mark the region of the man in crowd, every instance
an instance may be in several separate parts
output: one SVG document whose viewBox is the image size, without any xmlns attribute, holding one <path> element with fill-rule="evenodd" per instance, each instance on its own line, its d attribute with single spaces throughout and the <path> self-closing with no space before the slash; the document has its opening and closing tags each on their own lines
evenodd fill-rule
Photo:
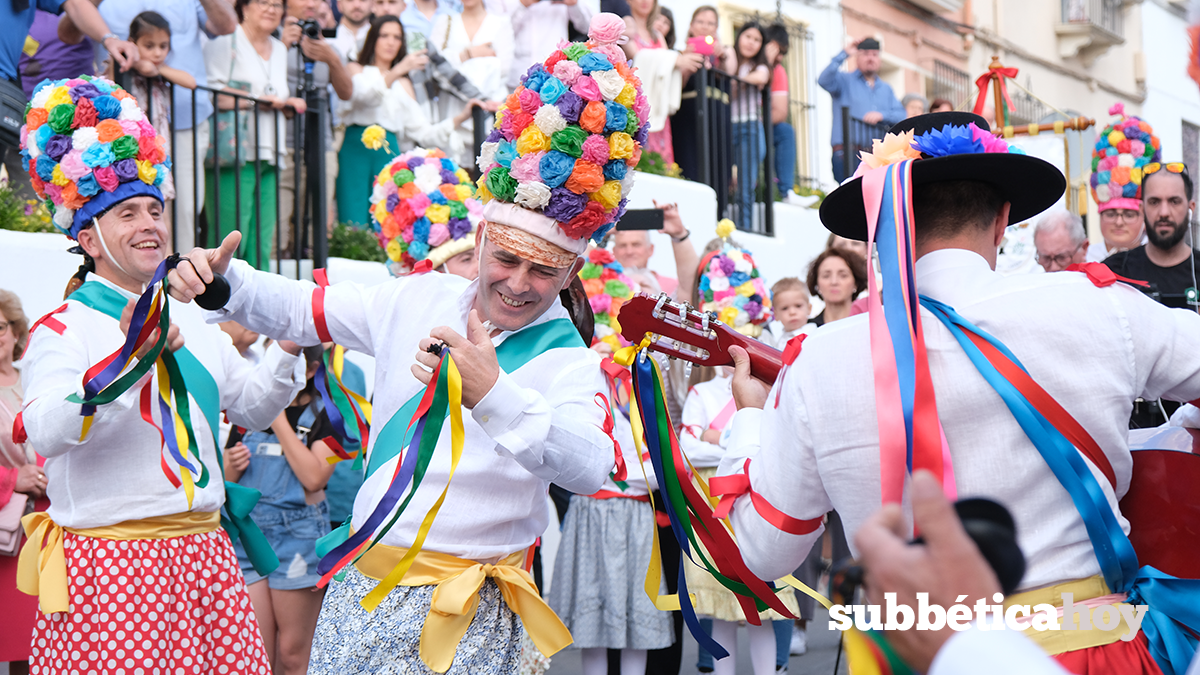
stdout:
<svg viewBox="0 0 1200 675">
<path fill-rule="evenodd" d="M 765 40 L 775 44 L 778 50 L 774 63 L 768 64 L 772 69 L 770 89 L 771 93 L 770 111 L 773 128 L 774 160 L 779 190 L 784 201 L 792 202 L 798 198 L 795 192 L 796 154 L 796 140 L 794 128 L 790 122 L 790 102 L 788 76 L 783 64 L 787 56 L 790 45 L 789 35 L 786 26 L 776 23 L 765 28 Z"/>
<path fill-rule="evenodd" d="M 1104 260 L 1104 264 L 1120 276 L 1150 283 L 1149 291 L 1159 302 L 1172 307 L 1194 307 L 1197 263 L 1200 254 L 1193 249 L 1187 238 L 1195 202 L 1193 198 L 1193 184 L 1186 166 L 1180 162 L 1147 165 L 1142 188 L 1144 221 L 1147 243 L 1130 250 L 1117 253 Z M 1191 303 L 1187 296 L 1192 291 Z"/>
<path fill-rule="evenodd" d="M 353 85 L 342 55 L 331 41 L 326 40 L 318 33 L 315 38 L 302 33 L 299 22 L 316 20 L 319 7 L 325 0 L 291 0 L 287 4 L 281 39 L 289 48 L 287 55 L 287 72 L 289 89 L 292 96 L 307 98 L 309 105 L 306 122 L 316 125 L 318 118 L 317 104 L 321 105 L 324 121 L 321 130 L 321 149 L 324 154 L 324 183 L 327 227 L 331 229 L 336 222 L 336 206 L 334 195 L 338 166 L 333 133 L 333 113 L 329 93 L 331 87 L 337 98 L 349 102 L 353 92 Z M 295 196 L 298 189 L 302 200 L 310 196 L 304 186 L 308 167 L 315 167 L 315 154 L 295 158 L 296 128 L 294 120 L 288 119 L 286 126 L 287 168 L 281 172 L 279 221 L 283 251 L 291 250 L 293 228 L 291 220 L 295 206 Z M 305 64 L 312 61 L 312 93 L 301 90 L 307 83 Z M 300 213 L 313 213 L 301 200 Z"/>
<path fill-rule="evenodd" d="M 1009 508 L 1028 564 L 1019 588 L 1033 589 L 1090 577 L 1073 590 L 1076 603 L 1111 592 L 1126 592 L 1138 574 L 1131 548 L 1116 548 L 1129 526 L 1118 510 L 1118 486 L 1128 485 L 1132 471 L 1126 424 L 1135 397 L 1191 400 L 1200 395 L 1200 315 L 1164 308 L 1123 283 L 1098 288 L 1085 274 L 999 276 L 993 269 L 1007 223 L 1035 216 L 1060 198 L 1066 182 L 1056 168 L 1033 157 L 1006 153 L 950 154 L 929 142 L 918 146 L 934 158 L 913 161 L 911 183 L 891 183 L 915 212 L 914 291 L 941 304 L 1012 350 L 1030 376 L 1096 441 L 1093 463 L 1108 470 L 1066 475 L 1050 470 L 1064 450 L 1045 447 L 1045 432 L 1031 438 L 996 392 L 1003 384 L 982 374 L 955 337 L 974 345 L 923 305 L 920 315 L 935 407 L 914 420 L 913 467 L 941 467 L 940 483 L 952 472 L 957 494 L 986 496 Z M 737 347 L 734 393 L 740 408 L 732 420 L 732 440 L 719 474 L 747 473 L 755 499 L 737 498 L 730 517 L 748 566 L 759 578 L 772 579 L 791 572 L 820 537 L 822 516 L 836 507 L 851 538 L 881 502 L 902 503 L 914 495 L 906 486 L 905 425 L 900 397 L 877 408 L 870 319 L 860 315 L 828 326 L 807 339 L 798 358 L 767 398 L 767 387 L 749 376 L 749 358 Z M 891 174 L 876 173 L 847 183 L 825 199 L 821 215 L 825 226 L 845 236 L 865 239 L 864 197 L 878 198 Z M 1077 631 L 1051 649 L 1069 670 L 1091 657 L 1150 662 L 1146 637 L 1122 642 L 1121 632 Z M 973 123 L 986 129 L 983 119 L 963 112 L 912 117 L 891 131 L 915 130 L 918 145 L 927 134 Z M 1089 509 L 1111 509 L 1105 530 L 1091 530 L 1064 487 L 1091 479 Z M 760 499 L 803 524 L 784 532 L 771 524 L 755 508 Z M 902 269 L 885 267 L 883 292 L 899 282 Z M 883 437 L 879 427 L 895 418 L 899 436 Z M 1061 339 L 1064 334 L 1087 336 L 1086 351 L 1075 341 Z M 1128 551 L 1102 560 L 1096 551 Z M 943 455 L 938 433 L 943 430 L 949 454 Z"/>
<path fill-rule="evenodd" d="M 819 76 L 818 84 L 831 95 L 833 102 L 832 128 L 833 168 L 835 180 L 839 183 L 845 180 L 844 157 L 846 153 L 856 153 L 861 147 L 845 148 L 842 124 L 842 107 L 848 107 L 850 116 L 870 125 L 892 125 L 906 118 L 907 114 L 904 107 L 900 105 L 890 85 L 878 78 L 881 61 L 880 44 L 876 39 L 868 37 L 853 42 L 835 57 Z M 848 73 L 840 68 L 850 57 L 855 57 L 856 69 Z M 866 139 L 855 139 L 856 144 L 865 144 L 865 149 L 869 150 L 870 142 Z"/>
<path fill-rule="evenodd" d="M 202 49 L 202 32 L 210 38 L 233 33 L 237 25 L 237 17 L 231 3 L 226 0 L 105 0 L 99 5 L 100 13 L 118 35 L 126 38 L 133 18 L 144 11 L 156 11 L 166 19 L 171 28 L 171 49 L 164 64 L 191 74 L 199 86 L 207 86 L 207 74 Z M 197 211 L 203 208 L 206 185 L 203 161 L 209 142 L 211 125 L 208 121 L 213 112 L 211 96 L 183 87 L 175 87 L 172 109 L 175 131 L 173 145 L 169 145 L 174 161 L 175 208 L 179 217 L 175 225 L 174 250 L 185 251 L 194 246 Z M 195 102 L 195 119 L 193 119 L 193 94 Z"/>
<path fill-rule="evenodd" d="M 336 37 L 331 41 L 346 62 L 355 61 L 362 46 L 370 26 L 371 10 L 371 0 L 337 0 L 337 9 L 342 14 L 336 30 Z"/>
<path fill-rule="evenodd" d="M 1054 211 L 1042 217 L 1036 225 L 1033 236 L 1038 262 L 1046 272 L 1055 272 L 1063 270 L 1071 265 L 1085 262 L 1088 248 L 1088 240 L 1080 217 L 1064 209 Z"/>
<path fill-rule="evenodd" d="M 216 439 L 222 410 L 232 423 L 256 429 L 268 426 L 306 383 L 296 344 L 272 346 L 257 367 L 243 359 L 220 328 L 206 324 L 200 310 L 170 300 L 170 326 L 164 339 L 174 365 L 156 359 L 157 327 L 136 354 L 138 366 L 152 369 L 123 385 L 120 378 L 102 391 L 116 399 L 80 406 L 98 392 L 85 386 L 106 358 L 119 353 L 131 332 L 134 303 L 147 288 L 170 250 L 156 173 L 167 170 L 165 158 L 153 155 L 153 135 L 139 138 L 126 136 L 149 167 L 108 184 L 100 166 L 45 198 L 55 206 L 55 223 L 80 245 L 85 257 L 86 280 L 32 334 L 22 367 L 27 396 L 22 418 L 29 440 L 45 458 L 51 504 L 49 511 L 28 516 L 18 578 L 21 591 L 39 596 L 41 612 L 34 632 L 33 672 L 58 672 L 67 661 L 91 672 L 112 671 L 116 662 L 148 671 L 185 672 L 202 663 L 240 673 L 269 674 L 270 667 L 231 541 L 220 528 L 224 504 L 248 550 L 252 541 L 268 546 L 248 515 L 257 498 L 236 484 L 224 484 Z M 97 100 L 112 94 L 105 83 L 85 83 L 52 91 L 48 102 Z M 150 402 L 168 376 L 188 405 L 182 409 Z M 55 142 L 30 133 L 31 174 L 52 158 L 46 149 Z M 99 628 L 111 621 L 111 630 L 125 633 L 119 641 Z M 145 125 L 145 117 L 136 107 L 130 121 Z M 204 639 L 181 640 L 170 636 L 175 631 Z M 100 179 L 113 189 L 91 192 Z M 46 114 L 41 106 L 30 109 L 32 116 Z M 78 200 L 62 195 L 92 193 Z M 78 131 L 96 131 L 84 121 Z"/>
</svg>

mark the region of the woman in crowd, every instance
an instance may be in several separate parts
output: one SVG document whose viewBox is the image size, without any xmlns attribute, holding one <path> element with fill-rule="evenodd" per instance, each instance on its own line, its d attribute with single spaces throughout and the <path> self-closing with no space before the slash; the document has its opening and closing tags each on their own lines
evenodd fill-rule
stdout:
<svg viewBox="0 0 1200 675">
<path fill-rule="evenodd" d="M 0 508 L 6 515 L 0 519 L 0 526 L 19 541 L 21 537 L 19 519 L 25 510 L 20 506 L 28 500 L 36 500 L 35 509 L 42 512 L 50 505 L 45 496 L 46 476 L 40 465 L 43 461 L 29 444 L 17 444 L 12 441 L 12 428 L 14 419 L 23 406 L 23 392 L 19 372 L 13 363 L 24 350 L 28 339 L 29 323 L 18 297 L 10 291 L 0 290 Z M 8 662 L 10 675 L 26 675 L 29 671 L 28 663 L 34 622 L 38 614 L 38 598 L 16 590 L 17 560 L 16 555 L 0 555 L 0 604 L 6 615 L 4 628 L 0 633 L 0 663 Z"/>
<path fill-rule="evenodd" d="M 231 230 L 241 230 L 243 237 L 238 254 L 260 270 L 268 268 L 277 220 L 275 195 L 278 169 L 282 161 L 281 144 L 284 127 L 275 112 L 289 108 L 302 114 L 307 106 L 302 98 L 288 97 L 286 46 L 272 35 L 283 17 L 284 5 L 280 0 L 236 0 L 235 9 L 240 22 L 233 34 L 212 39 L 203 48 L 209 87 L 255 98 L 262 102 L 256 118 L 247 112 L 257 105 L 247 97 L 217 96 L 217 131 L 213 139 L 207 166 L 206 208 L 210 225 L 210 246 L 215 247 Z"/>
<path fill-rule="evenodd" d="M 851 305 L 858 294 L 867 289 L 866 262 L 861 256 L 841 248 L 828 248 L 816 257 L 808 268 L 807 285 L 810 293 L 821 298 L 825 304 L 824 309 L 809 321 L 819 327 L 827 323 L 845 318 L 851 315 Z"/>
<path fill-rule="evenodd" d="M 276 672 L 285 675 L 303 675 L 308 669 L 310 650 L 324 591 L 315 587 L 320 576 L 317 572 L 316 540 L 330 532 L 329 509 L 323 491 L 335 467 L 325 460 L 334 455 L 324 440 L 333 434 L 314 380 L 324 352 L 321 345 L 305 348 L 307 385 L 266 430 L 250 431 L 235 428 L 230 435 L 224 455 L 225 478 L 257 490 L 263 494 L 251 514 L 280 560 L 280 566 L 266 578 L 256 573 L 239 539 L 234 545 L 269 658 Z"/>
<path fill-rule="evenodd" d="M 667 7 L 659 7 L 657 17 L 651 27 L 662 36 L 667 49 L 675 49 L 676 38 L 675 27 L 675 21 L 673 13 L 671 9 Z"/>
<path fill-rule="evenodd" d="M 732 140 L 738 169 L 736 195 L 737 212 L 736 225 L 741 230 L 751 230 L 754 193 L 760 165 L 766 155 L 765 136 L 761 112 L 761 90 L 770 82 L 771 72 L 767 64 L 774 62 L 780 48 L 773 42 L 764 44 L 763 31 L 757 23 L 749 22 L 741 27 L 735 37 L 736 60 L 738 81 L 734 82 L 731 108 Z"/>
<path fill-rule="evenodd" d="M 482 105 L 473 99 L 456 116 L 433 124 L 416 100 L 412 83 L 408 76 L 411 71 L 425 67 L 429 59 L 423 52 L 407 54 L 403 25 L 396 16 L 380 16 L 373 20 L 357 62 L 347 66 L 353 80 L 354 90 L 350 101 L 343 104 L 340 118 L 347 125 L 345 139 L 339 153 L 339 172 L 336 191 L 339 221 L 361 227 L 369 223 L 369 199 L 374 178 L 396 154 L 417 146 L 440 148 L 453 157 L 458 154 L 453 131 L 470 117 L 472 105 Z M 377 124 L 387 130 L 387 143 L 380 149 L 367 149 L 361 141 L 362 133 L 371 124 Z"/>
<path fill-rule="evenodd" d="M 733 47 L 722 44 L 717 34 L 719 27 L 719 14 L 715 7 L 708 5 L 703 5 L 694 10 L 688 29 L 687 38 L 712 38 L 712 55 L 705 57 L 708 65 L 731 73 L 736 67 L 737 59 Z"/>
</svg>

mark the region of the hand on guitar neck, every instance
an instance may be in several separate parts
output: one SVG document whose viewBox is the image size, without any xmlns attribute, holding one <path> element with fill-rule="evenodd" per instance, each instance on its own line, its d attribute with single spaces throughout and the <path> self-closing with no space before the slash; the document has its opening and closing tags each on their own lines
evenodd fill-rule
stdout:
<svg viewBox="0 0 1200 675">
<path fill-rule="evenodd" d="M 772 384 L 759 379 L 752 374 L 751 359 L 748 353 L 742 346 L 730 346 L 729 353 L 733 360 L 735 369 L 732 384 L 732 391 L 736 406 L 740 410 L 744 408 L 764 408 Z"/>
</svg>

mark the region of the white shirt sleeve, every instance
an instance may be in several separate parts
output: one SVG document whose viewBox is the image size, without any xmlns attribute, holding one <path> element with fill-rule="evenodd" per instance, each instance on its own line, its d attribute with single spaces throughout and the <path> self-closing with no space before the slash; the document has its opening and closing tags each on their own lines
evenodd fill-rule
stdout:
<svg viewBox="0 0 1200 675">
<path fill-rule="evenodd" d="M 1007 630 L 994 630 L 982 631 L 973 626 L 967 630 L 957 632 L 940 648 L 932 663 L 927 675 L 1010 675 L 1017 672 L 1026 675 L 1067 675 L 1067 671 L 1033 642 L 1017 631 Z"/>
<path fill-rule="evenodd" d="M 494 16 L 490 18 L 497 23 L 492 42 L 492 46 L 500 62 L 502 77 L 506 77 L 510 71 L 514 60 L 515 42 L 513 27 L 509 18 L 502 16 Z"/>
<path fill-rule="evenodd" d="M 233 57 L 232 48 L 233 34 L 212 39 L 204 44 L 202 50 L 204 56 L 208 86 L 218 90 L 227 87 L 230 77 Z"/>
<path fill-rule="evenodd" d="M 678 436 L 681 449 L 693 466 L 700 468 L 714 467 L 720 465 L 725 450 L 718 445 L 701 440 L 702 435 L 712 421 L 709 417 L 702 394 L 695 387 L 689 391 L 683 407 L 682 424 Z"/>
<path fill-rule="evenodd" d="M 305 360 L 298 355 L 292 355 L 286 352 L 276 343 L 270 345 L 259 364 L 253 364 L 240 355 L 231 343 L 221 350 L 221 356 L 225 369 L 225 384 L 221 391 L 221 406 L 233 423 L 248 429 L 267 429 L 278 415 L 295 397 L 305 385 Z"/>
</svg>

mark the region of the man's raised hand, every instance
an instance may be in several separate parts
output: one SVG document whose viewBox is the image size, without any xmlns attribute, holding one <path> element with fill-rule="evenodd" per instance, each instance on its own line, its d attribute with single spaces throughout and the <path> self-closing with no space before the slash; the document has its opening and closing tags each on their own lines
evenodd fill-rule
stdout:
<svg viewBox="0 0 1200 675">
<path fill-rule="evenodd" d="M 431 344 L 442 342 L 444 349 L 449 349 L 462 380 L 462 405 L 471 410 L 491 390 L 499 376 L 499 366 L 490 335 L 480 319 L 477 310 L 472 310 L 468 316 L 467 338 L 448 327 L 442 326 L 432 330 L 429 337 L 420 341 L 415 363 L 411 368 L 415 377 L 424 384 L 428 384 L 432 378 L 431 370 L 439 363 L 441 357 L 426 351 Z"/>
<path fill-rule="evenodd" d="M 219 248 L 213 249 L 196 248 L 187 254 L 187 262 L 182 262 L 167 274 L 170 295 L 181 302 L 190 302 L 197 296 L 205 292 L 207 284 L 212 281 L 214 272 L 223 274 L 227 269 L 229 264 L 240 243 L 242 233 L 235 231 L 226 236 Z"/>
<path fill-rule="evenodd" d="M 170 323 L 165 348 L 172 352 L 176 351 L 184 346 L 184 340 L 177 325 Z M 135 357 L 140 360 L 148 354 L 158 342 L 160 335 L 160 329 L 156 326 L 146 341 L 135 353 Z M 120 328 L 127 336 L 137 300 L 130 300 L 124 309 L 120 321 Z"/>
</svg>

